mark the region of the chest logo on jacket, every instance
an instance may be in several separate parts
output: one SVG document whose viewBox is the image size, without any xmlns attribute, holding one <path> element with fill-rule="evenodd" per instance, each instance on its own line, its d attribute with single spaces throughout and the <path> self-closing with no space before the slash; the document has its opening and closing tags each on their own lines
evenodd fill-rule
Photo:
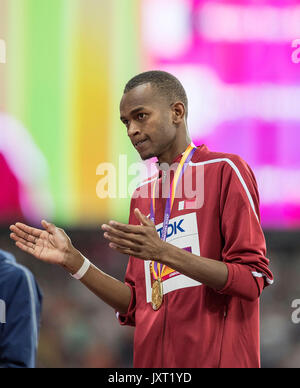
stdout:
<svg viewBox="0 0 300 388">
<path fill-rule="evenodd" d="M 169 223 L 167 233 L 167 239 L 174 235 L 176 235 L 180 233 L 184 233 L 185 231 L 182 226 L 184 219 L 182 218 L 181 220 Z M 163 227 L 160 228 L 156 230 L 160 234 L 160 238 L 161 238 Z"/>
</svg>

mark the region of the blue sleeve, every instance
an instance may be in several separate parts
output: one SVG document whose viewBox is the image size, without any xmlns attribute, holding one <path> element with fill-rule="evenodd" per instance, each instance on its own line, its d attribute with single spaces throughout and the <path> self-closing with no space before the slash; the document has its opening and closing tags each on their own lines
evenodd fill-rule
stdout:
<svg viewBox="0 0 300 388">
<path fill-rule="evenodd" d="M 0 325 L 0 368 L 34 368 L 35 366 L 39 327 L 42 304 L 42 294 L 31 272 L 25 268 L 19 267 L 7 277 L 4 289 L 5 294 L 6 312 L 6 322 Z"/>
</svg>

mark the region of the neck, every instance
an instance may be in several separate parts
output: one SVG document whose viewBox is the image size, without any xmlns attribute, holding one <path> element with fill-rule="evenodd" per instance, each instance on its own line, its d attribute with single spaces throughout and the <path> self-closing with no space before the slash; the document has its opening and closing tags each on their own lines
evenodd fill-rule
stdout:
<svg viewBox="0 0 300 388">
<path fill-rule="evenodd" d="M 166 163 L 170 165 L 176 157 L 184 152 L 192 141 L 190 137 L 187 134 L 186 137 L 179 142 L 175 142 L 167 149 L 160 155 L 157 157 L 160 164 L 162 163 Z"/>
</svg>

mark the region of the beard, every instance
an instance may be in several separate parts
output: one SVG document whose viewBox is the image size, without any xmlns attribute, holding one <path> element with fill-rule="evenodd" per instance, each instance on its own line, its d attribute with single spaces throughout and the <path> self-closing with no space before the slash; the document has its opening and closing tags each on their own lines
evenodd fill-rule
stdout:
<svg viewBox="0 0 300 388">
<path fill-rule="evenodd" d="M 153 149 L 153 143 L 151 143 L 149 148 L 150 149 L 139 152 L 140 158 L 141 156 L 142 161 L 145 161 L 151 159 L 155 157 L 158 157 L 159 152 L 157 150 Z"/>
</svg>

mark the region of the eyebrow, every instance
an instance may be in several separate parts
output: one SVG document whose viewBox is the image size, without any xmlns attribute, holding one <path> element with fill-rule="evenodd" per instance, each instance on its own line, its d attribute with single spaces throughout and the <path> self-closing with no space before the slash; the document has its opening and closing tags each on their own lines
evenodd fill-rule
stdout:
<svg viewBox="0 0 300 388">
<path fill-rule="evenodd" d="M 145 109 L 143 106 L 139 106 L 141 107 L 138 107 L 134 109 L 132 111 L 131 110 L 129 114 L 130 116 L 135 114 Z M 121 121 L 125 120 L 125 118 L 121 116 L 120 119 Z"/>
</svg>

